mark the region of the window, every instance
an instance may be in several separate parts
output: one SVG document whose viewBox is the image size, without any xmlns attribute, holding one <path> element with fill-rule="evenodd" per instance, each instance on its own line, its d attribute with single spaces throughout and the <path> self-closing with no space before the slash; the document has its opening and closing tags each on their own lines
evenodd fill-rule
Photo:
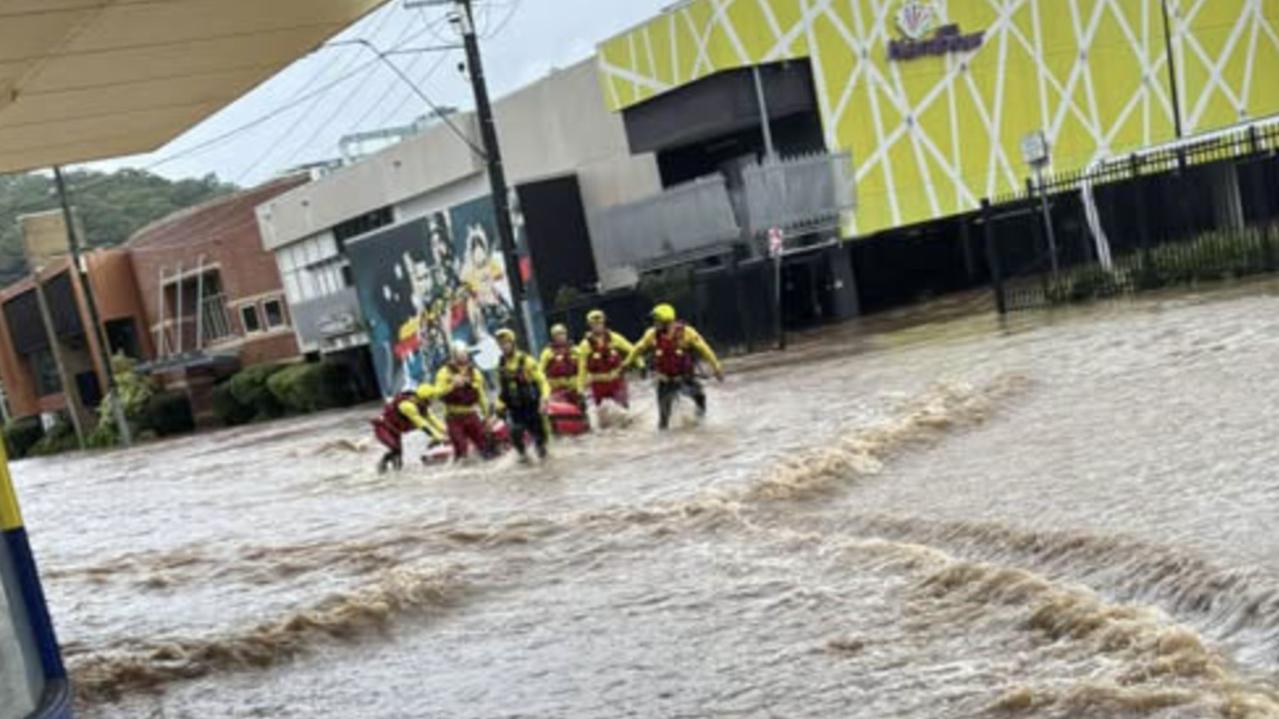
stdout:
<svg viewBox="0 0 1279 719">
<path fill-rule="evenodd" d="M 261 322 L 256 305 L 245 305 L 240 308 L 242 325 L 246 334 L 253 333 L 261 331 Z"/>
<path fill-rule="evenodd" d="M 52 352 L 46 347 L 28 355 L 38 397 L 45 397 L 54 395 L 62 391 L 62 386 L 55 361 Z"/>
<path fill-rule="evenodd" d="M 337 225 L 332 229 L 333 237 L 336 242 L 337 247 L 344 251 L 346 241 L 394 223 L 393 209 L 388 206 L 370 212 Z"/>
<path fill-rule="evenodd" d="M 345 264 L 341 268 L 343 282 L 345 287 L 355 287 L 355 281 L 353 271 L 349 264 Z"/>
<path fill-rule="evenodd" d="M 141 353 L 135 321 L 132 317 L 105 321 L 104 327 L 112 354 L 122 354 L 128 357 L 136 359 L 141 358 Z"/>
<path fill-rule="evenodd" d="M 286 323 L 283 305 L 281 301 L 277 299 L 272 299 L 264 302 L 262 306 L 267 328 L 272 329 L 283 327 Z"/>
</svg>

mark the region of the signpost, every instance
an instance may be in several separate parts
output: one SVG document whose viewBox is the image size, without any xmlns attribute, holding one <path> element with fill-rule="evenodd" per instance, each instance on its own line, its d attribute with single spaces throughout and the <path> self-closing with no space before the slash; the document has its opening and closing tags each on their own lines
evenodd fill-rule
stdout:
<svg viewBox="0 0 1279 719">
<path fill-rule="evenodd" d="M 769 255 L 774 264 L 774 308 L 776 333 L 778 338 L 778 350 L 786 350 L 786 343 L 783 312 L 783 300 L 782 273 L 784 254 L 784 233 L 780 228 L 774 227 L 768 231 L 769 244 L 768 245 Z"/>
<path fill-rule="evenodd" d="M 1041 208 L 1050 254 L 1051 267 L 1053 275 L 1057 275 L 1059 271 L 1058 254 L 1055 235 L 1055 229 L 1052 221 L 1044 178 L 1044 170 L 1051 161 L 1051 150 L 1045 134 L 1042 130 L 1037 130 L 1022 137 L 1021 146 L 1024 160 L 1034 170 L 1041 203 Z"/>
</svg>

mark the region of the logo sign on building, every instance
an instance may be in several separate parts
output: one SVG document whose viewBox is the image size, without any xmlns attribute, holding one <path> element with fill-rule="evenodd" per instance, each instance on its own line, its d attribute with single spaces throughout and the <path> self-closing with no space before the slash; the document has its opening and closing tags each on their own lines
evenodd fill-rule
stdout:
<svg viewBox="0 0 1279 719">
<path fill-rule="evenodd" d="M 903 0 L 896 16 L 896 25 L 903 38 L 888 42 L 888 56 L 890 60 L 901 61 L 930 56 L 942 56 L 953 53 L 968 52 L 978 49 L 984 42 L 985 31 L 966 34 L 962 32 L 959 25 L 944 23 L 942 12 L 937 3 L 929 0 Z"/>
</svg>

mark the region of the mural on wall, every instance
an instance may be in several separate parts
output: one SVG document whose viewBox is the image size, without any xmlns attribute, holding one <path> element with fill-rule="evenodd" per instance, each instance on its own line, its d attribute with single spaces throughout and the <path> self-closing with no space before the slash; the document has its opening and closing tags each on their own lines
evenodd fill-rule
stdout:
<svg viewBox="0 0 1279 719">
<path fill-rule="evenodd" d="M 500 354 L 495 337 L 498 328 L 512 327 L 518 316 L 513 303 L 510 283 L 497 235 L 492 199 L 486 197 L 372 234 L 348 244 L 347 249 L 362 310 L 367 323 L 374 363 L 382 393 L 389 396 L 429 380 L 448 357 L 450 344 L 458 340 L 469 345 L 480 369 L 495 370 Z"/>
<path fill-rule="evenodd" d="M 976 209 L 981 199 L 1020 191 L 1030 171 L 1021 159 L 1020 140 L 1028 133 L 1043 129 L 1053 149 L 1053 171 L 1081 170 L 1095 159 L 1174 139 L 1161 0 L 1010 0 L 1002 3 L 929 0 L 690 0 L 600 45 L 598 59 L 606 101 L 612 110 L 621 110 L 720 71 L 788 59 L 809 58 L 829 149 L 850 151 L 855 164 L 859 206 L 850 229 L 857 235 Z M 1279 71 L 1279 3 L 1274 0 L 1167 0 L 1172 48 L 1178 67 L 1179 98 L 1186 133 L 1204 132 L 1279 112 L 1279 83 L 1264 80 Z"/>
</svg>

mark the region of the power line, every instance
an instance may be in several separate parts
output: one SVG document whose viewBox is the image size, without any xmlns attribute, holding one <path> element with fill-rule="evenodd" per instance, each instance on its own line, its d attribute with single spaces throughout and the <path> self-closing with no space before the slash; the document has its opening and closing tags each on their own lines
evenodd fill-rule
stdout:
<svg viewBox="0 0 1279 719">
<path fill-rule="evenodd" d="M 318 139 L 337 119 L 341 114 L 345 112 L 357 96 L 366 89 L 366 85 L 362 83 L 352 89 L 340 102 L 336 104 L 334 110 L 325 121 L 316 126 L 315 131 L 285 160 L 285 166 L 290 165 Z M 405 42 L 405 38 L 412 27 L 406 26 L 393 43 L 393 47 L 399 47 Z M 384 60 L 380 55 L 374 61 L 375 65 Z"/>
<path fill-rule="evenodd" d="M 393 77 L 383 94 L 371 105 L 351 127 L 347 134 L 355 133 L 362 127 L 364 123 L 379 107 L 383 107 L 396 88 L 401 86 L 401 79 Z M 404 97 L 393 113 L 378 125 L 385 128 L 391 117 L 398 116 L 398 112 L 416 95 L 411 89 L 405 89 Z M 431 76 L 448 57 L 448 53 L 441 53 L 437 60 L 417 82 L 422 83 Z M 424 56 L 418 53 L 409 63 L 406 73 L 413 71 Z M 430 25 L 422 15 L 418 13 L 416 17 L 430 29 Z M 446 18 L 441 18 L 437 23 L 446 21 Z"/>
<path fill-rule="evenodd" d="M 385 126 L 394 121 L 408 104 L 417 96 L 412 91 L 406 93 L 404 97 L 398 105 L 379 122 L 380 126 Z M 440 67 L 449 59 L 449 55 L 441 55 L 418 82 L 423 83 L 437 72 Z"/>
<path fill-rule="evenodd" d="M 274 142 L 245 169 L 235 179 L 235 184 L 242 182 L 268 158 L 276 153 L 283 144 L 286 138 L 292 137 L 313 112 L 314 114 L 324 96 L 316 96 L 315 101 L 311 102 L 311 106 L 300 114 L 294 120 Z M 344 54 L 336 54 L 329 60 L 329 64 L 312 78 L 312 82 L 333 69 L 345 55 L 345 62 L 343 69 L 349 68 L 352 63 L 358 59 L 356 55 Z M 394 13 L 389 10 L 381 14 L 379 21 L 371 30 L 371 35 L 376 36 L 384 29 Z M 286 164 L 293 161 L 291 155 L 289 160 Z M 296 94 L 293 99 L 298 99 Z M 394 7 L 388 4 L 388 8 Z M 299 149 L 306 147 L 302 145 Z M 331 47 L 330 44 L 324 47 Z"/>
<path fill-rule="evenodd" d="M 492 39 L 498 36 L 510 23 L 520 8 L 522 0 L 512 0 L 509 3 L 510 9 L 504 18 L 500 21 L 496 27 L 491 29 L 483 35 L 483 39 Z"/>
</svg>

